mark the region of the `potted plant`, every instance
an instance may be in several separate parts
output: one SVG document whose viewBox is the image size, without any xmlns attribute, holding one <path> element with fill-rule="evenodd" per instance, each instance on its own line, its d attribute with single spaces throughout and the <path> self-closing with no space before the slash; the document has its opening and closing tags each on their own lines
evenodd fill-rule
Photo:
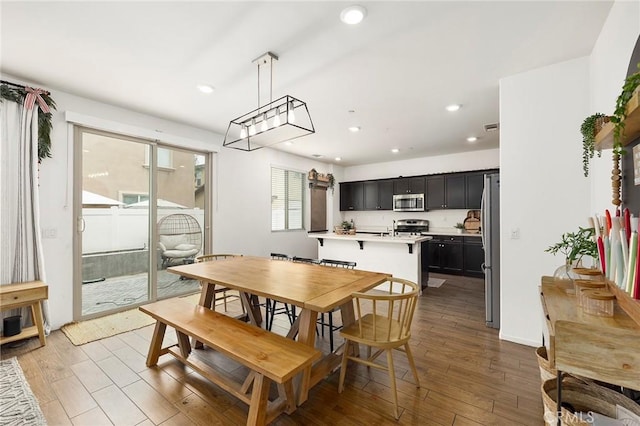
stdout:
<svg viewBox="0 0 640 426">
<path fill-rule="evenodd" d="M 547 248 L 545 251 L 555 255 L 559 252 L 563 254 L 565 258 L 565 264 L 559 267 L 554 274 L 555 277 L 572 279 L 576 276 L 572 274 L 571 269 L 581 265 L 582 258 L 586 255 L 592 257 L 594 260 L 598 258 L 598 252 L 597 245 L 593 238 L 595 234 L 595 228 L 585 228 L 579 227 L 578 232 L 566 233 L 562 235 L 561 241 Z"/>
<path fill-rule="evenodd" d="M 465 228 L 463 223 L 456 223 L 456 225 L 454 226 L 457 230 L 457 233 L 461 233 L 463 232 Z"/>
<path fill-rule="evenodd" d="M 589 170 L 589 162 L 594 157 L 595 151 L 595 136 L 605 122 L 609 121 L 609 117 L 601 113 L 596 113 L 586 118 L 583 122 L 580 129 L 583 140 L 583 166 L 584 176 L 588 178 Z M 598 157 L 601 157 L 601 151 L 598 149 Z"/>
<path fill-rule="evenodd" d="M 354 221 L 348 221 L 344 220 L 339 226 L 334 227 L 334 232 L 337 234 L 348 234 L 352 235 L 356 233 L 355 226 L 353 222 Z"/>
</svg>

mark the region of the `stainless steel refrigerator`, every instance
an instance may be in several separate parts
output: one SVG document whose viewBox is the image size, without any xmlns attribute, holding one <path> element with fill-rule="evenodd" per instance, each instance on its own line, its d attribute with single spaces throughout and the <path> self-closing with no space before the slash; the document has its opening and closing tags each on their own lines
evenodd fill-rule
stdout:
<svg viewBox="0 0 640 426">
<path fill-rule="evenodd" d="M 500 204 L 499 191 L 500 181 L 498 173 L 485 174 L 481 213 L 481 224 L 482 240 L 485 260 L 483 265 L 483 269 L 485 273 L 485 294 L 486 316 L 486 325 L 496 329 L 500 328 L 500 219 L 499 208 Z"/>
</svg>

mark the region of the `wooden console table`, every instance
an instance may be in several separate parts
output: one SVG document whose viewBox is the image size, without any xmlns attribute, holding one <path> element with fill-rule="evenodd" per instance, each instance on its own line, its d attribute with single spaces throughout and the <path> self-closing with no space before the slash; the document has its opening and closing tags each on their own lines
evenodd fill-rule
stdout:
<svg viewBox="0 0 640 426">
<path fill-rule="evenodd" d="M 570 373 L 633 389 L 640 390 L 640 317 L 636 314 L 640 302 L 629 299 L 627 295 L 612 288 L 613 283 L 608 283 L 611 290 L 615 292 L 617 297 L 614 315 L 611 319 L 587 314 L 577 306 L 571 281 L 555 280 L 551 277 L 543 277 L 541 285 L 541 298 L 548 334 L 549 349 L 548 353 L 550 365 L 558 370 L 558 411 L 560 410 L 561 396 L 560 376 L 562 372 Z"/>
<path fill-rule="evenodd" d="M 34 325 L 23 329 L 22 332 L 16 335 L 7 337 L 0 337 L 0 344 L 2 344 L 24 339 L 35 336 L 38 336 L 42 347 L 46 344 L 42 311 L 40 302 L 48 298 L 48 286 L 40 281 L 33 281 L 29 282 L 0 285 L 0 311 L 18 308 L 26 306 L 30 306 Z"/>
</svg>

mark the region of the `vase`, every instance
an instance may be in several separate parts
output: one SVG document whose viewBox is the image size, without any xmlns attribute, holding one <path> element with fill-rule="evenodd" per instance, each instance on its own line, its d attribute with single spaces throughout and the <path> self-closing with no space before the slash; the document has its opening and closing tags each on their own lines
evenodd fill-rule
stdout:
<svg viewBox="0 0 640 426">
<path fill-rule="evenodd" d="M 576 261 L 572 263 L 568 261 L 561 265 L 555 270 L 553 275 L 555 279 L 565 280 L 569 280 L 572 282 L 576 279 L 580 279 L 580 275 L 576 273 L 573 269 L 575 267 L 581 267 L 581 261 Z"/>
</svg>

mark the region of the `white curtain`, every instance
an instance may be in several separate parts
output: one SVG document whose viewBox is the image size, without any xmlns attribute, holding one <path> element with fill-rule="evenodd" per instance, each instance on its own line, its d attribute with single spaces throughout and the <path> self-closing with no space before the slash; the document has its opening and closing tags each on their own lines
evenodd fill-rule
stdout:
<svg viewBox="0 0 640 426">
<path fill-rule="evenodd" d="M 46 282 L 39 222 L 40 213 L 39 202 L 38 169 L 38 107 L 28 108 L 18 103 L 3 99 L 0 103 L 0 257 L 0 285 L 12 283 L 39 280 Z M 21 314 L 23 326 L 32 323 L 28 307 L 18 310 L 3 312 L 2 317 Z M 43 313 L 45 321 L 45 331 L 49 335 L 50 327 L 48 304 L 45 300 L 43 304 Z"/>
</svg>

